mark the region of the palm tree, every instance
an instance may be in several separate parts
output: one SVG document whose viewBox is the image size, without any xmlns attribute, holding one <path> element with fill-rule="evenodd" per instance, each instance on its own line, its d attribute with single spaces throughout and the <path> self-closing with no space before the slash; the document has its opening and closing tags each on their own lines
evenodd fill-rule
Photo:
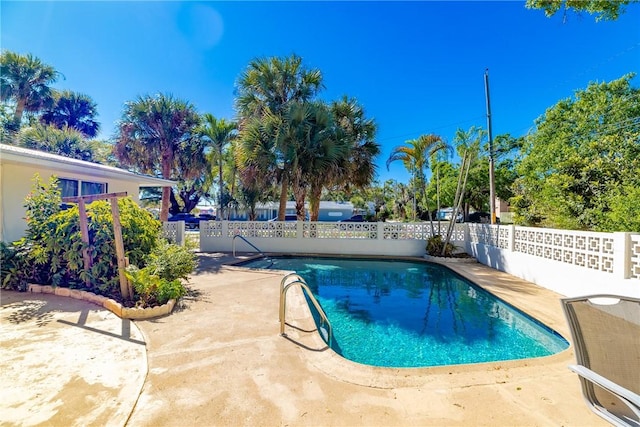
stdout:
<svg viewBox="0 0 640 427">
<path fill-rule="evenodd" d="M 212 157 L 214 152 L 217 157 L 218 163 L 219 195 L 219 208 L 218 219 L 222 219 L 224 210 L 223 201 L 224 185 L 223 178 L 223 150 L 226 145 L 236 138 L 237 123 L 233 122 L 229 122 L 224 119 L 217 119 L 211 114 L 208 113 L 204 115 L 204 125 L 203 134 L 210 142 L 213 148 Z"/>
<path fill-rule="evenodd" d="M 98 151 L 98 146 L 89 141 L 87 141 L 81 133 L 74 129 L 66 127 L 59 129 L 55 127 L 38 124 L 33 125 L 35 126 L 26 127 L 20 130 L 17 138 L 19 145 L 28 148 L 52 153 L 67 157 L 88 161 L 95 161 L 96 157 L 94 151 Z"/>
<path fill-rule="evenodd" d="M 320 71 L 316 69 L 307 70 L 302 64 L 302 59 L 296 55 L 285 58 L 262 58 L 251 61 L 248 67 L 242 74 L 238 82 L 238 96 L 236 103 L 239 119 L 240 139 L 244 141 L 242 145 L 244 155 L 253 151 L 248 145 L 251 141 L 258 142 L 263 146 L 265 142 L 256 137 L 255 130 L 261 126 L 254 122 L 264 120 L 267 127 L 271 127 L 281 121 L 291 103 L 312 100 L 322 87 L 322 76 Z M 273 151 L 272 164 L 268 169 L 275 167 L 278 171 L 277 176 L 281 184 L 279 212 L 278 217 L 280 221 L 285 219 L 287 196 L 291 171 L 291 147 L 285 145 L 291 141 L 287 138 L 278 138 L 278 144 L 274 142 L 270 144 Z M 279 134 L 275 128 L 269 135 L 273 139 Z M 264 166 L 263 161 L 267 159 L 263 157 L 258 164 Z"/>
<path fill-rule="evenodd" d="M 122 118 L 118 125 L 118 137 L 114 150 L 119 161 L 128 166 L 132 166 L 140 172 L 149 173 L 168 179 L 174 178 L 174 171 L 180 166 L 182 179 L 190 179 L 202 172 L 198 168 L 189 166 L 189 159 L 199 163 L 204 156 L 203 152 L 189 149 L 195 142 L 201 146 L 196 130 L 200 122 L 200 117 L 193 106 L 187 102 L 174 98 L 170 95 L 159 94 L 155 96 L 141 96 L 135 101 L 126 103 Z M 171 187 L 163 187 L 160 219 L 165 222 L 168 217 Z M 179 158 L 183 163 L 178 163 Z"/>
<path fill-rule="evenodd" d="M 422 189 L 422 197 L 425 203 L 431 225 L 432 235 L 433 233 L 433 224 L 426 191 L 426 170 L 429 164 L 429 158 L 438 151 L 446 149 L 446 145 L 440 136 L 432 134 L 428 135 L 421 135 L 418 139 L 407 141 L 407 145 L 398 146 L 393 149 L 386 163 L 388 169 L 392 162 L 399 160 L 403 163 L 407 170 L 413 174 L 414 185 Z M 415 218 L 415 209 L 414 211 L 414 220 Z"/>
<path fill-rule="evenodd" d="M 60 74 L 52 67 L 43 63 L 36 57 L 30 54 L 22 55 L 5 50 L 0 56 L 0 100 L 4 102 L 9 101 L 15 102 L 15 107 L 13 120 L 15 125 L 19 127 L 24 112 L 38 112 L 50 104 L 52 100 L 52 91 L 50 87 L 58 78 Z"/>
<path fill-rule="evenodd" d="M 90 138 L 96 137 L 100 128 L 100 124 L 95 119 L 98 113 L 96 103 L 88 96 L 83 94 L 70 91 L 56 92 L 53 97 L 53 105 L 44 111 L 39 120 L 43 123 L 53 125 L 61 129 L 65 127 L 73 128 Z"/>
<path fill-rule="evenodd" d="M 349 195 L 353 188 L 362 190 L 368 186 L 374 178 L 376 171 L 375 158 L 380 152 L 380 145 L 374 141 L 377 128 L 373 119 L 366 118 L 363 108 L 355 99 L 344 96 L 341 100 L 333 102 L 330 107 L 335 129 L 335 140 L 340 149 L 341 155 L 334 158 L 333 162 L 324 165 L 315 174 L 310 177 L 310 212 L 312 221 L 317 221 L 319 213 L 319 205 L 323 189 L 332 187 L 342 189 Z"/>
<path fill-rule="evenodd" d="M 292 152 L 292 187 L 296 202 L 296 209 L 298 220 L 305 220 L 305 201 L 307 193 L 311 189 L 322 188 L 322 184 L 330 181 L 333 177 L 333 171 L 338 164 L 346 159 L 351 148 L 346 139 L 336 138 L 336 129 L 334 125 L 332 112 L 327 105 L 321 102 L 292 104 L 285 117 L 284 131 L 280 134 L 291 139 L 287 144 L 294 148 Z"/>
</svg>

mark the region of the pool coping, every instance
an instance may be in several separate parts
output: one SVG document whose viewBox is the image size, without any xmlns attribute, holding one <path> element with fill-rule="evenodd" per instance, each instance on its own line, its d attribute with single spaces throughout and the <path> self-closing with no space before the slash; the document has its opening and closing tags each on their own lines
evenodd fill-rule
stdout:
<svg viewBox="0 0 640 427">
<path fill-rule="evenodd" d="M 469 385 L 480 384 L 492 380 L 493 376 L 484 374 L 506 369 L 513 374 L 519 369 L 560 364 L 564 366 L 574 362 L 573 349 L 568 328 L 562 319 L 557 319 L 557 314 L 560 310 L 560 295 L 554 292 L 477 263 L 454 263 L 440 262 L 419 257 L 389 256 L 354 256 L 298 253 L 294 254 L 267 253 L 266 256 L 314 256 L 332 258 L 371 259 L 385 259 L 436 263 L 448 268 L 491 294 L 495 297 L 528 315 L 559 335 L 569 343 L 568 348 L 552 355 L 532 358 L 468 364 L 461 364 L 411 368 L 395 368 L 366 365 L 346 359 L 327 346 L 318 333 L 309 307 L 300 288 L 295 286 L 287 295 L 287 320 L 293 313 L 294 324 L 290 319 L 286 324 L 285 337 L 304 350 L 304 355 L 312 365 L 333 379 L 363 386 L 386 389 L 425 386 L 431 382 L 431 376 L 452 375 L 470 375 Z M 496 282 L 517 280 L 520 287 L 524 284 L 530 288 L 528 292 L 540 293 L 545 300 L 552 297 L 558 300 L 558 307 L 553 316 L 524 304 L 522 299 L 503 289 L 497 288 L 485 278 L 480 277 L 471 270 L 476 267 L 485 273 L 488 269 Z M 260 254 L 237 261 L 225 264 L 224 268 L 256 271 L 284 276 L 291 271 L 268 269 L 248 269 L 237 264 L 265 257 Z"/>
</svg>

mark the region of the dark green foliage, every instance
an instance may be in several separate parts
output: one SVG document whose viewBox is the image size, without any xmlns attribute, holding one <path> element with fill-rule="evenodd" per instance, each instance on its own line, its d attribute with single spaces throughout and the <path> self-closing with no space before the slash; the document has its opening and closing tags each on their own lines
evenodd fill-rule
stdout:
<svg viewBox="0 0 640 427">
<path fill-rule="evenodd" d="M 59 129 L 72 128 L 89 138 L 95 138 L 100 130 L 100 125 L 95 119 L 98 114 L 96 103 L 87 95 L 66 90 L 54 94 L 53 99 L 53 103 L 49 108 L 45 110 L 40 118 L 41 123 L 52 125 Z"/>
<path fill-rule="evenodd" d="M 526 7 L 532 9 L 540 9 L 544 11 L 546 16 L 550 17 L 554 15 L 563 8 L 566 17 L 567 10 L 571 9 L 578 13 L 585 11 L 593 15 L 596 15 L 595 20 L 598 21 L 616 20 L 624 11 L 626 5 L 637 2 L 637 0 L 526 0 Z"/>
<path fill-rule="evenodd" d="M 511 200 L 516 212 L 515 221 L 520 224 L 559 228 L 604 231 L 636 231 L 640 229 L 640 216 L 636 215 L 639 195 L 635 189 L 640 188 L 640 120 L 639 89 L 631 86 L 632 74 L 608 83 L 592 83 L 586 89 L 577 91 L 574 97 L 562 100 L 536 121 L 536 131 L 525 138 L 521 160 L 517 167 L 519 177 L 513 186 L 514 196 Z"/>
<path fill-rule="evenodd" d="M 0 241 L 0 287 L 3 289 L 13 289 L 22 291 L 26 291 L 27 281 L 27 275 L 23 272 L 25 264 L 25 253 L 24 249 Z"/>
</svg>

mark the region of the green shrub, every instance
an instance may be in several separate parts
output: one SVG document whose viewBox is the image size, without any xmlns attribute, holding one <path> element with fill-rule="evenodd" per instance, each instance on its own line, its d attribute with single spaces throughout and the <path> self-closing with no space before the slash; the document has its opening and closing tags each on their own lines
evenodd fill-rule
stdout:
<svg viewBox="0 0 640 427">
<path fill-rule="evenodd" d="M 196 259 L 194 254 L 184 247 L 169 243 L 163 239 L 156 247 L 150 256 L 147 266 L 151 269 L 152 273 L 166 280 L 171 281 L 178 279 L 187 280 L 189 274 L 192 273 L 196 265 Z"/>
<path fill-rule="evenodd" d="M 89 237 L 89 244 L 82 241 L 78 206 L 74 205 L 65 210 L 60 210 L 61 200 L 57 179 L 53 178 L 45 185 L 36 174 L 32 191 L 24 202 L 27 212 L 27 230 L 26 237 L 10 245 L 3 243 L 0 248 L 1 262 L 1 287 L 25 291 L 28 282 L 83 289 L 121 300 L 111 207 L 109 200 L 97 201 L 86 205 Z M 169 243 L 159 237 L 161 225 L 149 212 L 141 208 L 130 198 L 120 198 L 118 203 L 125 254 L 132 265 L 127 269 L 126 274 L 134 287 L 137 306 L 147 307 L 164 304 L 169 300 L 179 298 L 185 294 L 186 290 L 182 283 L 195 268 L 195 255 L 187 249 Z M 83 252 L 87 248 L 92 264 L 89 272 L 85 270 Z"/>
<path fill-rule="evenodd" d="M 131 282 L 137 297 L 138 297 L 136 306 L 141 307 L 151 307 L 167 303 L 171 299 L 177 299 L 185 294 L 186 290 L 179 279 L 169 280 L 160 277 L 152 273 L 152 268 L 148 267 L 141 269 L 133 265 L 127 267 L 125 272 L 127 279 Z"/>
<path fill-rule="evenodd" d="M 3 289 L 10 289 L 22 291 L 25 291 L 27 286 L 28 278 L 24 271 L 24 261 L 26 253 L 19 247 L 0 241 L 0 287 Z"/>
<path fill-rule="evenodd" d="M 43 184 L 36 174 L 32 191 L 26 200 L 27 216 L 27 236 L 16 244 L 24 253 L 21 259 L 20 271 L 23 278 L 38 283 L 84 289 L 121 300 L 115 245 L 110 201 L 96 201 L 86 206 L 88 220 L 89 244 L 82 242 L 80 230 L 79 211 L 75 205 L 66 210 L 60 211 L 61 200 L 56 178 L 52 178 L 48 184 Z M 125 254 L 132 264 L 144 266 L 157 245 L 160 228 L 160 222 L 154 219 L 150 213 L 139 207 L 131 198 L 120 198 L 118 202 Z M 87 247 L 93 265 L 87 273 L 84 267 L 83 251 Z"/>
<path fill-rule="evenodd" d="M 447 243 L 446 247 L 441 235 L 437 235 L 431 237 L 427 240 L 426 251 L 428 255 L 435 256 L 440 256 L 451 257 L 456 248 L 456 246 L 451 243 Z M 445 250 L 443 255 L 443 247 Z"/>
</svg>

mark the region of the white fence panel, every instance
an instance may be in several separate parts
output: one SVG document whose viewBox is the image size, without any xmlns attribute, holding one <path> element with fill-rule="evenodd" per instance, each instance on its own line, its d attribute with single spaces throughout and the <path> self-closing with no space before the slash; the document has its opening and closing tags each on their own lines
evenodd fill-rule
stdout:
<svg viewBox="0 0 640 427">
<path fill-rule="evenodd" d="M 600 233 L 513 226 L 508 225 L 472 224 L 455 224 L 452 236 L 453 243 L 475 257 L 481 263 L 569 296 L 599 293 L 608 293 L 640 296 L 640 233 Z M 363 223 L 250 221 L 209 221 L 200 223 L 200 250 L 204 252 L 231 252 L 236 244 L 238 252 L 255 252 L 254 248 L 234 236 L 242 236 L 261 251 L 267 253 L 301 253 L 398 256 L 421 256 L 425 254 L 426 241 L 431 235 L 431 225 L 427 223 Z M 184 227 L 178 222 L 163 224 L 164 234 L 175 242 L 184 241 Z M 447 224 L 434 223 L 435 233 L 445 234 Z"/>
</svg>

